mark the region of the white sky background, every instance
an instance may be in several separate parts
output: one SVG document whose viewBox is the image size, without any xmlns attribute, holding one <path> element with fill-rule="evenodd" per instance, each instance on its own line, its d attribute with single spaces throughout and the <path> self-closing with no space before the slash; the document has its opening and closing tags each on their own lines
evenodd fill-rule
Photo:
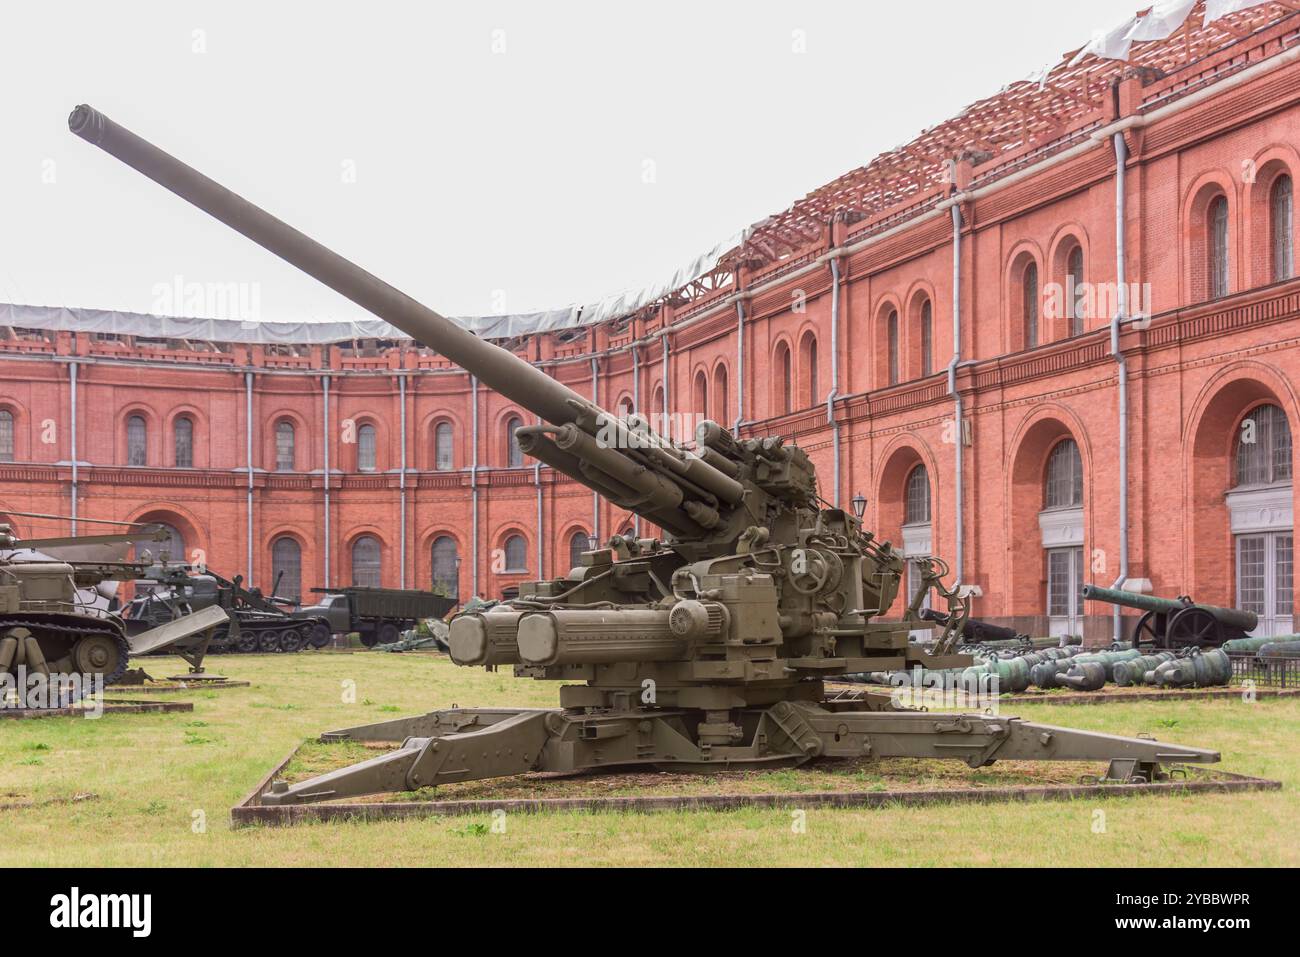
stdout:
<svg viewBox="0 0 1300 957">
<path fill-rule="evenodd" d="M 155 312 L 160 283 L 236 283 L 257 287 L 262 320 L 364 318 L 363 311 L 69 133 L 66 116 L 77 103 L 89 104 L 439 311 L 453 315 L 521 312 L 585 301 L 657 281 L 730 234 L 1078 46 L 1143 5 L 1140 0 L 1011 0 L 895 2 L 698 2 L 344 3 L 27 2 L 0 7 L 0 301 Z M 493 53 L 494 31 L 504 31 L 505 52 Z M 803 31 L 807 52 L 795 53 L 794 31 Z M 356 182 L 342 182 L 346 161 L 354 163 Z M 194 52 L 195 30 L 202 30 L 207 52 Z M 654 164 L 654 183 L 642 181 L 647 160 Z"/>
</svg>

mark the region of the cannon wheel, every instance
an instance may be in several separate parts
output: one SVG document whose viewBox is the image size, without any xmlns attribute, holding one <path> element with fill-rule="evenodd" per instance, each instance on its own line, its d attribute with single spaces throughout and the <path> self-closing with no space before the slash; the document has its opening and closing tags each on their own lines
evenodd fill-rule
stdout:
<svg viewBox="0 0 1300 957">
<path fill-rule="evenodd" d="M 1218 647 L 1224 639 L 1220 622 L 1209 612 L 1202 608 L 1192 606 L 1176 612 L 1168 624 L 1168 647 L 1173 648 L 1193 647 L 1202 648 Z"/>
<path fill-rule="evenodd" d="M 1133 630 L 1132 641 L 1135 648 L 1143 644 L 1151 644 L 1157 647 L 1165 647 L 1166 643 L 1165 624 L 1163 613 L 1148 611 L 1142 615 Z"/>
</svg>

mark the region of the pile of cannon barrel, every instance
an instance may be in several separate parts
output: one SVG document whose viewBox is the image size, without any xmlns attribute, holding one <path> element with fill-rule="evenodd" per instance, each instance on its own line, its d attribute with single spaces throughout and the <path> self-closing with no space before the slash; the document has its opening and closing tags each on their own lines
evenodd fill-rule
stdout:
<svg viewBox="0 0 1300 957">
<path fill-rule="evenodd" d="M 1232 676 L 1232 656 L 1252 654 L 1262 663 L 1287 658 L 1300 658 L 1300 634 L 1282 637 L 1235 639 L 1214 650 L 1189 649 L 1179 652 L 1138 649 L 1127 643 L 1116 643 L 1103 651 L 1085 651 L 1078 638 L 1015 638 L 963 646 L 960 651 L 974 655 L 975 665 L 967 668 L 882 672 L 845 676 L 850 682 L 908 687 L 958 689 L 974 693 L 1019 693 L 1031 687 L 1042 689 L 1064 688 L 1082 691 L 1100 691 L 1108 682 L 1123 687 L 1142 685 L 1170 688 L 1227 686 Z"/>
</svg>

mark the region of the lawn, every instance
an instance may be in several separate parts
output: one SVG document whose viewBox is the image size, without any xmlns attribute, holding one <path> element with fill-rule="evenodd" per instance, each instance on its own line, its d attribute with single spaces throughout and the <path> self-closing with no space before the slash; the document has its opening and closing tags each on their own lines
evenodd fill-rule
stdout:
<svg viewBox="0 0 1300 957">
<path fill-rule="evenodd" d="M 1125 734 L 1149 732 L 1163 739 L 1222 750 L 1224 769 L 1282 780 L 1282 792 L 1076 801 L 1056 803 L 855 810 L 809 809 L 804 831 L 795 830 L 789 809 L 649 814 L 559 813 L 510 815 L 501 834 L 482 816 L 364 824 L 315 824 L 292 828 L 230 828 L 228 810 L 290 749 L 323 730 L 457 705 L 554 706 L 558 686 L 454 666 L 444 657 L 426 654 L 301 654 L 289 656 L 235 656 L 210 659 L 211 670 L 250 681 L 252 686 L 166 696 L 195 702 L 194 713 L 0 721 L 0 805 L 29 805 L 0 809 L 0 865 L 234 866 L 355 865 L 936 865 L 1295 866 L 1300 863 L 1300 747 L 1300 701 L 1167 701 L 1080 707 L 1043 704 L 1017 706 L 1013 712 L 1033 720 Z M 851 769 L 855 779 L 871 782 L 911 772 L 902 766 Z M 182 672 L 179 659 L 150 659 L 145 665 L 154 676 Z M 984 775 L 953 762 L 943 774 Z"/>
</svg>

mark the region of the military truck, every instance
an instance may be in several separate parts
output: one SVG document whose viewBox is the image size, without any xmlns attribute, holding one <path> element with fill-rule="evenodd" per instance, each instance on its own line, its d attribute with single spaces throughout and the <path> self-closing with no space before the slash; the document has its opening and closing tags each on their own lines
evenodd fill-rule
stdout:
<svg viewBox="0 0 1300 957">
<path fill-rule="evenodd" d="M 456 599 L 421 590 L 353 586 L 344 588 L 315 588 L 311 591 L 324 596 L 319 603 L 297 609 L 293 616 L 324 621 L 332 634 L 341 635 L 357 632 L 366 647 L 396 642 L 403 631 L 413 627 L 417 620 L 434 618 L 441 619 L 457 604 Z"/>
</svg>

